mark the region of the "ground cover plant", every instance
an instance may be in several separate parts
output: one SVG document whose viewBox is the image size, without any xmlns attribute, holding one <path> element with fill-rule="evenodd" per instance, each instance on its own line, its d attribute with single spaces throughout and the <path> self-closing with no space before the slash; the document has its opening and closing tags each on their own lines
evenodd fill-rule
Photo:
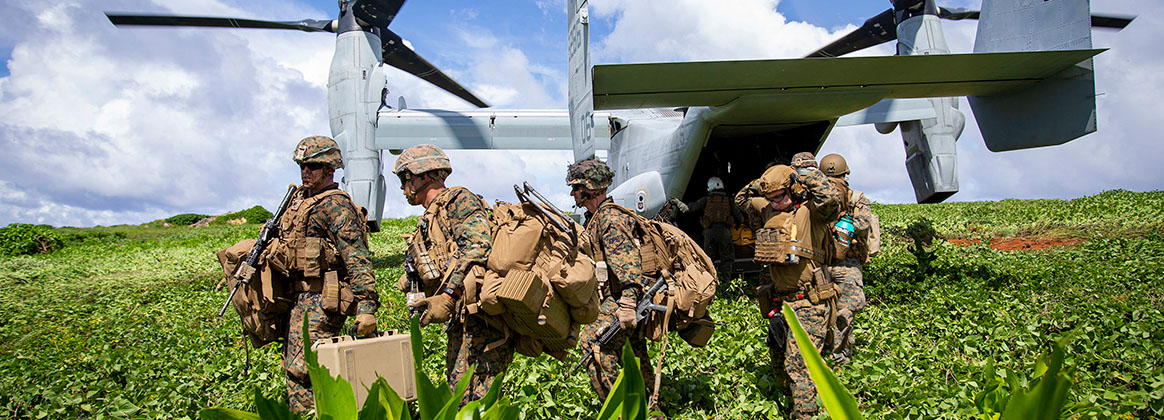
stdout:
<svg viewBox="0 0 1164 420">
<path fill-rule="evenodd" d="M 852 393 L 866 418 L 966 418 L 979 415 L 1001 395 L 1031 383 L 1033 362 L 1063 341 L 1064 366 L 1074 372 L 1074 386 L 1067 399 L 1067 413 L 1075 418 L 1164 418 L 1164 264 L 1164 193 L 1110 192 L 1069 201 L 1047 200 L 873 206 L 883 222 L 883 252 L 867 266 L 865 283 L 870 305 L 856 323 L 857 348 L 852 363 L 833 368 L 841 383 Z M 0 418 L 194 418 L 200 408 L 225 407 L 254 412 L 254 388 L 267 399 L 283 400 L 285 391 L 277 346 L 246 352 L 236 317 L 213 316 L 228 291 L 214 289 L 222 274 L 212 252 L 258 233 L 259 225 L 164 226 L 151 225 L 52 229 L 63 244 L 50 253 L 0 256 Z M 738 279 L 722 285 L 712 312 L 719 325 L 708 347 L 694 350 L 672 336 L 664 365 L 659 410 L 676 418 L 779 418 L 777 387 L 763 342 L 764 328 L 750 288 L 758 279 Z M 601 408 L 584 374 L 546 356 L 534 359 L 518 356 L 504 379 L 504 391 L 525 418 L 593 418 Z M 385 220 L 384 231 L 370 235 L 374 266 L 384 306 L 378 314 L 382 329 L 408 329 L 403 295 L 393 288 L 403 259 L 401 234 L 411 231 L 416 219 Z M 436 379 L 444 370 L 444 336 L 435 325 L 425 329 L 425 370 Z M 919 250 L 907 230 L 923 219 L 930 222 L 935 238 Z M 1000 251 L 993 246 L 1002 238 L 1033 246 Z M 1050 238 L 1066 245 L 1037 249 Z M 928 255 L 926 264 L 920 264 L 917 255 Z"/>
</svg>

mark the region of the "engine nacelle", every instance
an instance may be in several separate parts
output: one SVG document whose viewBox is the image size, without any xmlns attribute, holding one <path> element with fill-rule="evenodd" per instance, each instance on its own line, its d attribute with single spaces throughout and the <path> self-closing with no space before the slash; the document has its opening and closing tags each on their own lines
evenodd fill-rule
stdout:
<svg viewBox="0 0 1164 420">
<path fill-rule="evenodd" d="M 906 153 L 906 167 L 915 191 L 915 196 L 918 203 L 932 203 L 941 202 L 958 191 L 956 142 L 965 127 L 965 118 L 958 108 L 958 98 L 930 98 L 936 117 L 899 123 Z M 908 55 L 948 54 L 949 50 L 938 17 L 930 14 L 923 14 L 903 20 L 898 26 L 898 55 Z"/>
<path fill-rule="evenodd" d="M 622 183 L 607 194 L 617 204 L 627 208 L 633 210 L 641 216 L 648 218 L 654 217 L 668 200 L 661 176 L 657 171 L 650 171 L 635 176 Z"/>
</svg>

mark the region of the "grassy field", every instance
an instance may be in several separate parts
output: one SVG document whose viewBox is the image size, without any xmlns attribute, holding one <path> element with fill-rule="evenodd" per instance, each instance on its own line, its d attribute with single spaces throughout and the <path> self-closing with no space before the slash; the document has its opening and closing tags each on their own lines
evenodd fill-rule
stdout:
<svg viewBox="0 0 1164 420">
<path fill-rule="evenodd" d="M 1164 418 L 1164 210 L 1164 192 L 1138 193 L 1115 191 L 1069 201 L 1047 200 L 908 205 L 873 205 L 882 220 L 884 251 L 865 269 L 869 305 L 855 327 L 858 349 L 853 362 L 836 369 L 869 418 L 968 418 L 990 403 L 992 385 L 1025 385 L 1035 358 L 1063 339 L 1075 380 L 1068 414 L 1075 418 Z M 214 287 L 222 275 L 212 252 L 258 233 L 258 225 L 192 227 L 151 225 L 56 229 L 66 245 L 51 253 L 0 259 L 0 418 L 194 418 L 198 409 L 216 405 L 251 410 L 251 389 L 279 398 L 285 392 L 277 347 L 247 350 L 232 312 L 220 319 L 214 315 L 227 293 Z M 708 348 L 694 349 L 672 336 L 663 369 L 661 409 L 676 418 L 779 418 L 773 373 L 763 341 L 764 328 L 745 279 L 722 285 L 712 313 L 720 324 Z M 527 418 L 591 418 L 600 406 L 582 372 L 571 373 L 568 365 L 544 356 L 536 360 L 518 356 L 505 379 L 505 392 L 524 408 Z M 416 219 L 386 221 L 384 231 L 370 236 L 382 301 L 381 328 L 407 329 L 402 295 L 393 287 L 401 272 L 402 234 L 410 231 Z M 425 329 L 428 371 L 443 372 L 444 337 L 436 325 Z M 911 250 L 908 235 L 924 227 L 928 219 L 937 238 L 927 248 Z M 1016 238 L 1019 251 L 999 251 L 990 246 L 996 238 Z M 1038 249 L 1051 238 L 1064 245 Z"/>
</svg>

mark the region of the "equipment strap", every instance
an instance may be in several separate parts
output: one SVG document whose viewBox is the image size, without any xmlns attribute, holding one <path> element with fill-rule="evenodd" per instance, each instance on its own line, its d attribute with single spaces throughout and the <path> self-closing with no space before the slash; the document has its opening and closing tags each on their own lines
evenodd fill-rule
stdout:
<svg viewBox="0 0 1164 420">
<path fill-rule="evenodd" d="M 801 245 L 790 244 L 789 249 L 790 253 L 805 257 L 822 264 L 826 264 L 826 256 L 820 252 L 807 247 L 799 246 Z"/>
</svg>

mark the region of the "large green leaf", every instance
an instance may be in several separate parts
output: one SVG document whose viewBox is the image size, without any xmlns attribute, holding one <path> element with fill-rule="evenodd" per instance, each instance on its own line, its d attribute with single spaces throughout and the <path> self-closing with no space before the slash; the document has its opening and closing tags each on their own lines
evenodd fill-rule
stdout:
<svg viewBox="0 0 1164 420">
<path fill-rule="evenodd" d="M 423 358 L 424 360 L 423 339 L 419 325 L 419 314 L 411 317 L 410 327 L 412 354 L 414 360 L 415 370 L 414 369 L 418 396 L 417 400 L 419 415 L 422 420 L 434 420 L 451 397 L 451 393 L 442 382 L 440 388 L 433 384 L 424 369 Z"/>
<path fill-rule="evenodd" d="M 198 411 L 198 417 L 203 420 L 260 420 L 260 416 L 257 414 L 234 409 L 220 408 L 209 408 Z"/>
<path fill-rule="evenodd" d="M 340 377 L 333 377 L 326 368 L 319 365 L 317 353 L 310 349 L 311 344 L 308 326 L 308 321 L 305 317 L 302 328 L 304 351 L 318 415 L 321 419 L 344 420 L 357 420 L 358 412 L 353 388 L 348 381 Z"/>
<path fill-rule="evenodd" d="M 454 420 L 459 410 L 461 401 L 475 370 L 475 365 L 471 365 L 463 377 L 459 381 L 451 398 L 447 399 L 445 404 L 435 418 L 437 420 Z"/>
<path fill-rule="evenodd" d="M 1071 372 L 1063 370 L 1063 363 L 1065 356 L 1065 352 L 1061 344 L 1055 343 L 1053 352 L 1039 357 L 1035 367 L 1036 384 L 1029 390 L 1019 387 L 1014 390 L 1007 403 L 1002 415 L 1002 420 L 1056 420 L 1060 418 L 1070 390 L 1074 384 Z"/>
<path fill-rule="evenodd" d="M 641 372 L 639 368 L 640 364 L 632 349 L 628 340 L 624 344 L 622 352 L 622 368 L 597 418 L 601 420 L 610 420 L 619 418 L 630 419 L 645 418 L 647 412 L 646 403 L 645 383 Z M 627 417 L 629 413 L 632 417 Z"/>
<path fill-rule="evenodd" d="M 301 418 L 298 414 L 293 412 L 288 405 L 265 397 L 259 388 L 255 388 L 254 391 L 258 417 L 265 420 L 297 420 Z"/>
<path fill-rule="evenodd" d="M 373 419 L 386 418 L 390 420 L 411 420 L 411 415 L 408 409 L 407 404 L 386 381 L 383 377 L 378 377 L 370 389 L 368 399 L 365 403 L 365 409 L 360 412 L 360 419 Z M 368 401 L 371 401 L 374 392 L 376 396 L 376 404 L 385 409 L 385 417 L 364 417 L 364 411 L 368 409 Z"/>
<path fill-rule="evenodd" d="M 810 376 L 817 388 L 818 393 L 831 418 L 840 420 L 857 419 L 864 419 L 855 400 L 823 360 L 797 318 L 795 311 L 786 303 L 783 303 L 783 313 L 794 334 L 798 348 L 804 359 Z"/>
</svg>

